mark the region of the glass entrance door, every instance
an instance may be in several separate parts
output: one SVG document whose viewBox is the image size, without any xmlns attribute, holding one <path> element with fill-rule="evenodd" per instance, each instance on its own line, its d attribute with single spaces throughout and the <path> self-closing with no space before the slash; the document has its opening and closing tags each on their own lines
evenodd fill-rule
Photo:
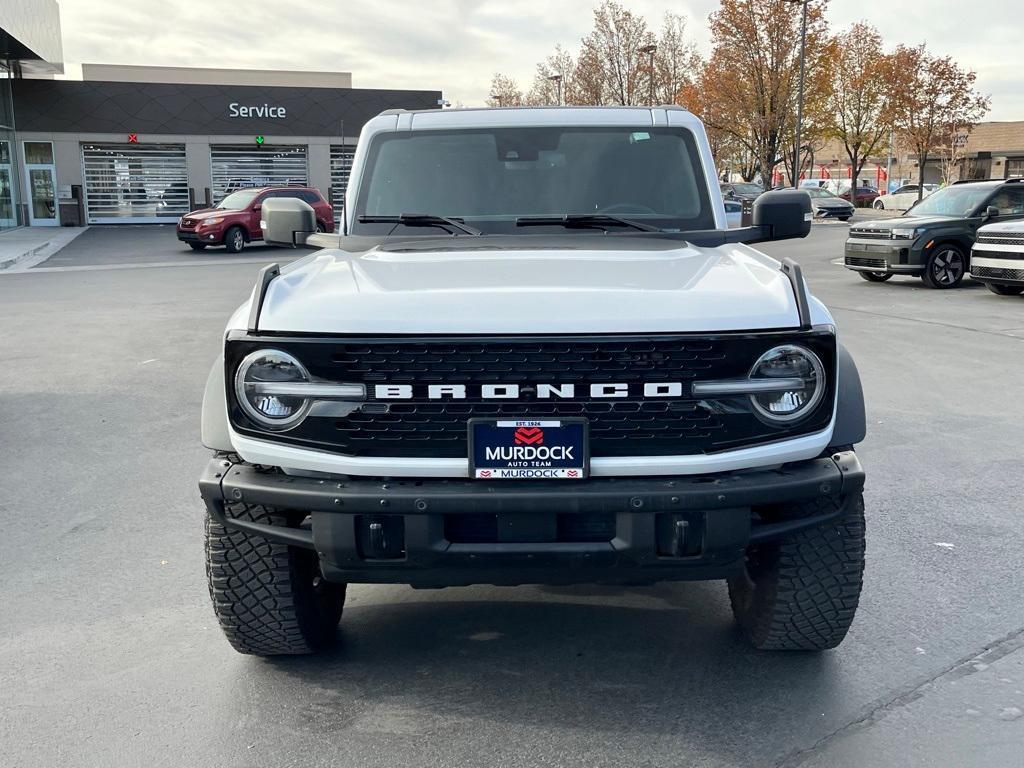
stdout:
<svg viewBox="0 0 1024 768">
<path fill-rule="evenodd" d="M 17 217 L 15 207 L 13 183 L 13 172 L 11 151 L 9 141 L 0 140 L 0 229 L 14 227 L 17 223 Z"/>
<path fill-rule="evenodd" d="M 25 142 L 25 181 L 27 189 L 29 224 L 33 226 L 54 226 L 59 225 L 57 203 L 56 176 L 51 142 Z"/>
</svg>

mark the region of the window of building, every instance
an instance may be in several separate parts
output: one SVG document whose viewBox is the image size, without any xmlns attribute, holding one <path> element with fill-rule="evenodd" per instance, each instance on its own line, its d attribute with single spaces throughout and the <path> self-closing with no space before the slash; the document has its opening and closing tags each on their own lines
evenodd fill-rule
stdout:
<svg viewBox="0 0 1024 768">
<path fill-rule="evenodd" d="M 1024 158 L 1013 158 L 1007 160 L 1007 178 L 1020 178 L 1024 177 Z"/>
</svg>

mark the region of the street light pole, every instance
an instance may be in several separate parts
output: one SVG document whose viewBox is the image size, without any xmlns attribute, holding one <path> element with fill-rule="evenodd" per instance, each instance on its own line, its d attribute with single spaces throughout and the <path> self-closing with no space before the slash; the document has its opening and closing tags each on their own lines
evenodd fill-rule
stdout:
<svg viewBox="0 0 1024 768">
<path fill-rule="evenodd" d="M 556 106 L 562 106 L 562 82 L 563 78 L 561 74 L 556 74 L 548 77 L 548 80 L 556 83 Z"/>
<path fill-rule="evenodd" d="M 793 160 L 793 172 L 792 185 L 795 189 L 799 187 L 801 137 L 804 100 L 805 58 L 807 27 L 807 12 L 809 0 L 786 0 L 786 2 L 802 5 L 800 57 L 800 68 L 796 127 Z"/>
<path fill-rule="evenodd" d="M 654 84 L 654 56 L 658 46 L 650 44 L 639 49 L 640 53 L 648 54 L 649 58 L 649 66 L 648 70 L 649 78 L 649 102 L 650 106 L 654 106 L 655 101 Z"/>
</svg>

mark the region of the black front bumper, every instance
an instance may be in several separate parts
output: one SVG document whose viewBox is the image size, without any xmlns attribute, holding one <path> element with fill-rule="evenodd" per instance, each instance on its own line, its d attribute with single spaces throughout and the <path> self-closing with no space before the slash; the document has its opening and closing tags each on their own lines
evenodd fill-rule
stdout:
<svg viewBox="0 0 1024 768">
<path fill-rule="evenodd" d="M 594 478 L 584 481 L 529 481 L 318 479 L 298 477 L 221 459 L 212 460 L 199 483 L 210 515 L 223 525 L 317 551 L 324 576 L 332 581 L 362 583 L 404 583 L 427 587 L 473 584 L 570 583 L 650 583 L 658 581 L 723 578 L 739 568 L 748 547 L 833 521 L 843 514 L 847 501 L 862 490 L 865 476 L 855 454 L 850 451 L 774 469 L 699 476 L 625 478 Z M 261 505 L 309 513 L 306 523 L 298 529 L 263 525 L 233 517 L 245 505 Z"/>
</svg>

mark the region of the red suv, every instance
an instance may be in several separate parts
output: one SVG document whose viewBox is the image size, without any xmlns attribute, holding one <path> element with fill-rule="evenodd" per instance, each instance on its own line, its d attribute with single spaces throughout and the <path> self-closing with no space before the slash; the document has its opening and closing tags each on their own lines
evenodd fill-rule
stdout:
<svg viewBox="0 0 1024 768">
<path fill-rule="evenodd" d="M 229 253 L 239 253 L 248 242 L 262 240 L 263 236 L 260 226 L 260 214 L 263 200 L 273 197 L 298 198 L 311 205 L 315 212 L 317 220 L 317 232 L 334 232 L 333 209 L 317 189 L 309 187 L 263 187 L 238 190 L 227 195 L 216 207 L 188 213 L 179 220 L 177 227 L 177 237 L 198 252 L 211 245 L 224 245 Z"/>
</svg>

